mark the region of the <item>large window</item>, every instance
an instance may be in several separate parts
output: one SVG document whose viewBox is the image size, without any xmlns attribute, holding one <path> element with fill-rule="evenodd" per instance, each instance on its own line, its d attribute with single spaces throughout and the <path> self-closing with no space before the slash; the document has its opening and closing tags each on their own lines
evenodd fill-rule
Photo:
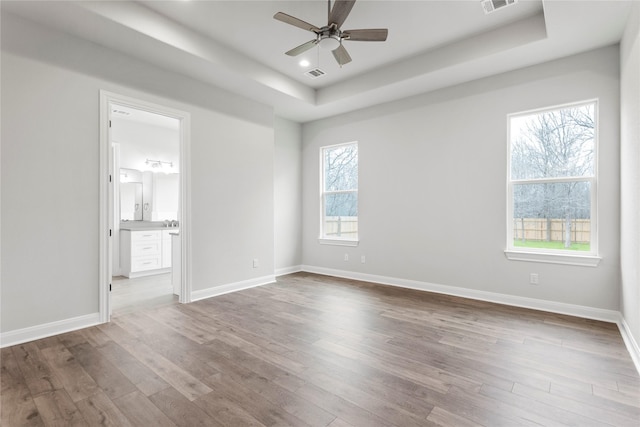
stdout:
<svg viewBox="0 0 640 427">
<path fill-rule="evenodd" d="M 321 230 L 320 237 L 321 241 L 345 244 L 356 244 L 358 239 L 358 143 L 348 143 L 321 148 L 321 210 Z"/>
<path fill-rule="evenodd" d="M 507 251 L 536 254 L 568 256 L 577 259 L 597 255 L 596 189 L 597 181 L 597 102 L 593 101 L 548 109 L 509 115 L 509 137 L 510 153 L 508 189 L 508 234 Z"/>
</svg>

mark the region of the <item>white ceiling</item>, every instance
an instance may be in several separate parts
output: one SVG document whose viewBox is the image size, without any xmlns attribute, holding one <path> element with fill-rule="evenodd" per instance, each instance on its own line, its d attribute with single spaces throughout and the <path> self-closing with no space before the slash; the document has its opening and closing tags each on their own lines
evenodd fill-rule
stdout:
<svg viewBox="0 0 640 427">
<path fill-rule="evenodd" d="M 485 15 L 479 1 L 382 1 L 358 0 L 344 24 L 342 29 L 379 28 L 388 28 L 390 32 L 386 42 L 344 42 L 354 61 L 340 69 L 329 50 L 315 48 L 295 58 L 283 54 L 290 49 L 315 38 L 315 34 L 283 23 L 272 18 L 278 10 L 321 27 L 327 23 L 327 0 L 308 0 L 304 1 L 142 1 L 144 5 L 210 38 L 218 41 L 250 58 L 311 87 L 320 88 L 354 77 L 368 70 L 391 64 L 427 51 L 441 45 L 466 38 L 542 12 L 542 0 L 521 1 L 516 7 L 508 7 L 497 13 Z M 311 67 L 302 68 L 297 65 L 300 58 L 309 59 L 312 68 L 318 66 L 328 73 L 321 78 L 313 80 L 302 74 Z M 442 17 L 455 17 L 455 26 L 451 21 Z"/>
<path fill-rule="evenodd" d="M 112 120 L 120 120 L 137 122 L 177 131 L 179 130 L 180 121 L 177 119 L 159 114 L 150 112 L 121 105 L 112 104 L 111 116 Z"/>
<path fill-rule="evenodd" d="M 313 38 L 314 34 L 272 19 L 275 13 L 281 11 L 319 26 L 327 22 L 327 2 L 319 0 L 275 1 L 264 0 L 202 1 L 12 1 L 2 0 L 2 13 L 7 11 L 139 58 L 274 107 L 277 115 L 304 122 L 374 105 L 613 44 L 620 40 L 633 0 L 524 0 L 488 15 L 484 14 L 479 0 L 358 0 L 342 29 L 389 28 L 387 42 L 344 42 L 354 61 L 339 69 L 330 52 L 315 48 L 296 58 L 285 56 L 284 52 Z M 318 79 L 309 79 L 298 64 L 300 57 L 309 58 L 312 67 L 318 66 L 328 74 Z"/>
</svg>

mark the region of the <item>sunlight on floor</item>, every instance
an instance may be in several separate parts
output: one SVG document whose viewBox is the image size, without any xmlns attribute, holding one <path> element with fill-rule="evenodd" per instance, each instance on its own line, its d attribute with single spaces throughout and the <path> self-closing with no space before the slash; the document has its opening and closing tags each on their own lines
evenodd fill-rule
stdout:
<svg viewBox="0 0 640 427">
<path fill-rule="evenodd" d="M 155 275 L 131 279 L 121 276 L 113 277 L 112 284 L 111 301 L 112 315 L 126 314 L 140 309 L 173 304 L 177 301 L 178 297 L 172 293 L 171 274 L 167 273 L 165 274 Z"/>
</svg>

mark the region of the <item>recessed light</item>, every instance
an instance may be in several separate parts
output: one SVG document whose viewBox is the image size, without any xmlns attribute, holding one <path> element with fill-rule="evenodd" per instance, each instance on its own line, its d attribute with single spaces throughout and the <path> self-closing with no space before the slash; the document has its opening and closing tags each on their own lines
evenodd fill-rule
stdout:
<svg viewBox="0 0 640 427">
<path fill-rule="evenodd" d="M 300 61 L 299 64 L 302 67 L 307 67 L 311 64 L 310 63 L 308 60 L 304 59 Z"/>
</svg>

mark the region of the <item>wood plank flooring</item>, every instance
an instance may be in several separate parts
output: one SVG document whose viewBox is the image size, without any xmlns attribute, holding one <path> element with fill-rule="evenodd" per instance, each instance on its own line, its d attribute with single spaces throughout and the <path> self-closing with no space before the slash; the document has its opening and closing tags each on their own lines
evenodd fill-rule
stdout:
<svg viewBox="0 0 640 427">
<path fill-rule="evenodd" d="M 111 323 L 3 349 L 1 355 L 1 426 L 328 426 L 334 427 L 373 426 L 640 426 L 640 380 L 615 324 L 605 323 L 441 295 L 303 273 L 280 277 L 277 283 L 185 305 L 165 304 L 115 314 Z"/>
</svg>

